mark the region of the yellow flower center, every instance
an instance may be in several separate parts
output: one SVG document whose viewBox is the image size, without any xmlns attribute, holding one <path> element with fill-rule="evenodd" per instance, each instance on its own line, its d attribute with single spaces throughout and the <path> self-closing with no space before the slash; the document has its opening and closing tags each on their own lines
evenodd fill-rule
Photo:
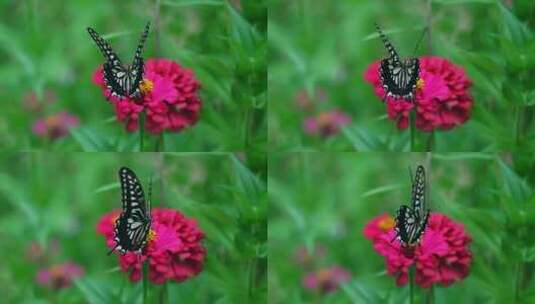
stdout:
<svg viewBox="0 0 535 304">
<path fill-rule="evenodd" d="M 149 242 L 153 240 L 157 237 L 157 233 L 154 230 L 150 229 L 148 234 L 147 235 L 146 241 Z"/>
<path fill-rule="evenodd" d="M 148 79 L 143 79 L 140 84 L 139 87 L 142 94 L 144 95 L 152 91 L 154 85 L 152 81 Z"/>
<path fill-rule="evenodd" d="M 416 89 L 419 90 L 423 89 L 424 85 L 425 85 L 425 81 L 421 78 L 420 77 L 417 81 L 416 85 Z"/>
<path fill-rule="evenodd" d="M 322 269 L 318 271 L 317 272 L 317 278 L 320 283 L 322 283 L 326 282 L 330 280 L 332 276 L 332 271 L 329 269 Z"/>
<path fill-rule="evenodd" d="M 378 222 L 378 226 L 381 230 L 386 231 L 390 230 L 391 229 L 395 226 L 395 222 L 393 218 L 389 216 L 385 217 Z"/>
</svg>

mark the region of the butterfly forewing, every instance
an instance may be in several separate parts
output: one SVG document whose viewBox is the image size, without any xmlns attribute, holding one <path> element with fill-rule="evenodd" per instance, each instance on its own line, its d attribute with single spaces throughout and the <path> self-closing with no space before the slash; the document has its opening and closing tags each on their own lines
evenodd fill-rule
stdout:
<svg viewBox="0 0 535 304">
<path fill-rule="evenodd" d="M 124 167 L 119 170 L 119 177 L 121 188 L 123 210 L 120 216 L 116 222 L 115 231 L 115 235 L 116 247 L 121 253 L 125 253 L 129 251 L 140 251 L 145 244 L 148 233 L 151 225 L 150 208 L 146 203 L 144 193 L 141 184 L 133 171 L 128 168 Z"/>
<path fill-rule="evenodd" d="M 136 89 L 131 93 L 139 96 L 139 85 L 143 78 L 144 68 L 144 61 L 142 56 L 142 52 L 150 27 L 150 23 L 147 23 L 144 31 L 138 44 L 130 70 L 130 77 L 132 80 L 132 88 Z"/>
<path fill-rule="evenodd" d="M 414 181 L 412 187 L 412 201 L 413 209 L 415 212 L 416 217 L 420 220 L 424 218 L 426 209 L 425 200 L 425 182 L 426 184 L 425 175 L 425 170 L 423 166 L 418 166 L 416 172 Z"/>
</svg>

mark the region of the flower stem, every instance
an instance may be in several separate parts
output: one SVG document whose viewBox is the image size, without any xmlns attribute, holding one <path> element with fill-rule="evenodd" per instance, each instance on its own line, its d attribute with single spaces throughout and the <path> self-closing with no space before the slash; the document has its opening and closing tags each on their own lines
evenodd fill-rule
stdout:
<svg viewBox="0 0 535 304">
<path fill-rule="evenodd" d="M 144 134 L 145 116 L 145 112 L 141 112 L 139 118 L 139 151 L 142 152 L 143 152 L 144 148 Z"/>
<path fill-rule="evenodd" d="M 414 275 L 415 277 L 414 270 L 415 266 L 413 265 L 409 267 L 409 284 L 410 292 L 410 303 L 413 304 L 414 302 Z"/>
<path fill-rule="evenodd" d="M 155 143 L 155 147 L 154 152 L 160 152 L 161 150 L 165 150 L 164 145 L 164 136 L 163 131 L 161 132 L 157 138 Z"/>
<path fill-rule="evenodd" d="M 256 273 L 255 269 L 256 265 L 256 258 L 252 258 L 249 262 L 248 269 L 249 279 L 248 294 L 250 299 L 254 298 L 253 297 L 253 291 L 255 288 L 255 281 Z"/>
<path fill-rule="evenodd" d="M 416 138 L 415 117 L 415 111 L 414 109 L 409 112 L 409 117 L 410 137 L 410 150 L 411 152 L 415 151 L 416 147 L 415 146 Z"/>
<path fill-rule="evenodd" d="M 144 261 L 142 265 L 143 277 L 143 303 L 149 303 L 147 302 L 148 290 L 148 262 L 146 261 Z"/>
</svg>

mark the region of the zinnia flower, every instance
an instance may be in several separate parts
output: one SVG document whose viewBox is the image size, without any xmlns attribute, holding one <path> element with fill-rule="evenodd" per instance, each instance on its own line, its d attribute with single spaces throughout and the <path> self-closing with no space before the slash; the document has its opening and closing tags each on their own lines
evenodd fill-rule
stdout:
<svg viewBox="0 0 535 304">
<path fill-rule="evenodd" d="M 409 112 L 416 106 L 416 127 L 423 131 L 431 131 L 438 128 L 446 130 L 465 123 L 470 116 L 473 102 L 469 92 L 472 83 L 462 68 L 455 65 L 443 58 L 432 56 L 422 56 L 420 60 L 420 79 L 417 86 L 415 100 L 415 105 L 403 99 L 396 100 L 392 97 L 386 97 L 387 111 L 389 119 L 396 121 L 398 129 L 404 129 L 408 127 Z M 364 79 L 373 85 L 375 94 L 381 99 L 386 95 L 381 83 L 379 72 L 380 61 L 374 61 L 367 69 L 364 74 Z"/>
<path fill-rule="evenodd" d="M 48 287 L 54 289 L 60 289 L 69 287 L 72 285 L 72 281 L 77 278 L 82 276 L 84 273 L 84 269 L 80 266 L 74 263 L 70 262 L 66 262 L 61 264 L 55 265 L 48 268 L 39 270 L 37 274 L 36 279 L 37 283 L 43 286 Z"/>
<path fill-rule="evenodd" d="M 351 119 L 348 115 L 341 111 L 336 109 L 333 110 L 320 112 L 318 115 L 312 117 L 306 118 L 306 119 L 303 125 L 304 131 L 309 134 L 316 135 L 320 135 L 323 137 L 329 137 L 337 134 L 340 132 L 340 128 L 350 123 Z"/>
<path fill-rule="evenodd" d="M 455 222 L 442 214 L 434 212 L 430 214 L 428 225 L 419 244 L 413 248 L 402 247 L 398 240 L 393 240 L 396 234 L 393 228 L 375 235 L 372 239 L 374 250 L 384 257 L 388 274 L 396 277 L 396 282 L 399 287 L 408 282 L 408 268 L 415 263 L 416 271 L 416 283 L 425 288 L 429 287 L 435 284 L 441 284 L 447 286 L 466 277 L 469 273 L 472 260 L 472 255 L 468 247 L 472 239 L 466 232 L 462 224 Z M 380 218 L 385 219 L 383 215 L 371 221 L 366 227 L 368 228 L 380 222 Z M 369 234 L 370 228 L 367 233 L 365 228 L 364 234 Z"/>
<path fill-rule="evenodd" d="M 130 281 L 137 281 L 141 279 L 141 268 L 144 261 L 148 260 L 149 266 L 149 278 L 153 283 L 162 284 L 169 280 L 180 282 L 195 276 L 202 271 L 206 252 L 200 241 L 204 238 L 204 233 L 199 229 L 195 220 L 187 218 L 181 213 L 175 210 L 163 208 L 153 208 L 151 213 L 152 223 L 147 245 L 140 255 L 129 251 L 123 255 L 118 253 L 121 270 L 129 275 Z M 97 224 L 97 232 L 105 237 L 107 246 L 111 249 L 115 246 L 114 235 L 114 228 L 115 222 L 121 211 L 112 211 L 101 218 Z"/>
<path fill-rule="evenodd" d="M 68 128 L 78 125 L 79 121 L 77 117 L 66 112 L 67 111 L 63 111 L 44 118 L 39 119 L 35 122 L 33 126 L 33 130 L 34 134 L 54 140 L 66 136 L 68 133 Z"/>
<path fill-rule="evenodd" d="M 303 279 L 302 283 L 305 288 L 313 290 L 318 290 L 322 293 L 327 293 L 332 292 L 338 289 L 341 283 L 346 282 L 350 280 L 350 273 L 341 267 L 337 266 L 330 266 L 332 267 L 323 268 L 306 274 Z"/>
<path fill-rule="evenodd" d="M 201 107 L 201 101 L 198 95 L 200 84 L 196 79 L 192 70 L 183 68 L 177 62 L 162 58 L 160 59 L 148 59 L 144 67 L 144 80 L 140 86 L 144 94 L 140 100 L 125 98 L 121 99 L 113 95 L 108 99 L 115 107 L 117 120 L 124 123 L 127 131 L 132 132 L 138 129 L 139 114 L 145 110 L 146 116 L 145 128 L 150 132 L 157 134 L 167 130 L 177 132 L 186 127 L 194 125 L 198 120 Z M 110 90 L 105 86 L 102 67 L 98 67 L 93 76 L 93 82 L 101 87 L 104 97 L 110 96 Z"/>
</svg>

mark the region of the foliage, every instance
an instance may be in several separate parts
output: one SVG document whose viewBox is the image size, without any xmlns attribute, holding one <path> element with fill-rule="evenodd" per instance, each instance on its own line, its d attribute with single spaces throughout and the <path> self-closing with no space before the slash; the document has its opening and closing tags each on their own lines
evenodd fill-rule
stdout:
<svg viewBox="0 0 535 304">
<path fill-rule="evenodd" d="M 285 303 L 288 298 L 294 303 L 320 302 L 329 303 L 408 303 L 409 286 L 397 288 L 393 277 L 387 276 L 384 261 L 373 249 L 371 242 L 363 237 L 363 228 L 373 218 L 385 212 L 393 216 L 399 205 L 407 203 L 411 195 L 409 167 L 414 171 L 417 164 L 426 165 L 428 182 L 428 203 L 431 210 L 442 213 L 463 224 L 472 238 L 473 265 L 467 278 L 448 287 L 437 286 L 432 289 L 415 289 L 421 304 L 426 297 L 434 297 L 434 301 L 424 303 L 473 303 L 486 302 L 507 303 L 530 303 L 534 301 L 535 237 L 529 232 L 535 230 L 534 220 L 535 180 L 520 172 L 519 168 L 535 169 L 533 165 L 511 162 L 511 156 L 479 153 L 422 154 L 364 153 L 329 154 L 321 153 L 302 153 L 298 154 L 278 154 L 271 162 L 269 181 L 270 202 L 269 225 L 270 259 L 269 268 L 269 303 Z M 351 272 L 351 280 L 336 292 L 322 296 L 301 286 L 302 277 L 309 269 L 299 264 L 292 258 L 302 245 L 309 250 L 324 246 L 326 251 L 324 257 L 312 259 L 311 265 L 320 268 L 336 264 Z"/>
<path fill-rule="evenodd" d="M 535 150 L 534 92 L 535 83 L 530 74 L 535 64 L 533 29 L 534 6 L 528 1 L 503 1 L 513 4 L 511 9 L 498 1 L 425 1 L 421 0 L 399 1 L 308 1 L 304 0 L 290 2 L 273 0 L 270 7 L 269 38 L 271 53 L 269 81 L 270 99 L 269 125 L 270 145 L 286 151 L 309 149 L 317 150 L 400 151 L 431 149 L 435 151 L 518 151 Z M 384 48 L 374 28 L 374 22 L 380 23 L 402 56 L 411 56 L 419 38 L 428 26 L 429 31 L 415 55 L 439 55 L 464 68 L 473 83 L 472 92 L 474 104 L 471 118 L 464 125 L 448 131 L 436 131 L 432 133 L 417 133 L 415 147 L 409 147 L 409 131 L 397 131 L 394 122 L 387 120 L 385 106 L 373 93 L 372 87 L 364 81 L 363 74 L 370 63 L 386 56 Z M 305 134 L 302 129 L 303 120 L 315 112 L 337 108 L 353 117 L 353 123 L 345 128 L 339 136 L 322 139 Z M 315 109 L 306 111 L 296 106 L 296 96 L 306 91 L 315 104 Z"/>
<path fill-rule="evenodd" d="M 23 303 L 38 300 L 42 303 L 141 303 L 142 283 L 131 283 L 126 279 L 127 275 L 118 270 L 118 259 L 113 255 L 108 256 L 103 236 L 96 234 L 96 224 L 102 215 L 121 206 L 117 172 L 120 166 L 128 166 L 135 170 L 146 189 L 151 174 L 153 174 L 153 206 L 173 208 L 196 220 L 206 235 L 204 242 L 207 252 L 205 268 L 198 276 L 181 283 L 149 286 L 149 303 L 170 303 L 240 303 L 266 301 L 267 236 L 266 229 L 267 196 L 264 171 L 249 171 L 254 161 L 245 155 L 238 157 L 231 154 L 135 154 L 81 153 L 71 154 L 29 153 L 25 154 L 2 154 L 3 171 L 0 175 L 0 198 L 2 202 L 0 222 L 2 241 L 0 249 L 4 267 L 0 268 L 0 292 L 8 303 Z M 35 274 L 39 268 L 66 260 L 74 261 L 85 268 L 85 276 L 76 281 L 75 287 L 54 291 L 35 285 Z M 28 261 L 27 252 L 29 244 L 35 241 L 45 247 L 51 247 L 54 242 L 58 242 L 59 248 L 46 265 Z"/>
<path fill-rule="evenodd" d="M 144 1 L 108 1 L 104 2 L 70 1 L 4 1 L 1 5 L 2 16 L 0 24 L 0 74 L 4 80 L 0 90 L 4 106 L 3 114 L 0 118 L 0 147 L 15 149 L 40 149 L 67 151 L 139 151 L 139 132 L 127 133 L 122 125 L 115 121 L 113 106 L 107 102 L 96 85 L 91 82 L 92 73 L 104 60 L 85 29 L 91 25 L 108 40 L 125 63 L 130 60 L 144 25 L 149 19 L 153 25 L 144 53 L 145 58 L 163 57 L 175 60 L 185 67 L 192 69 L 201 83 L 201 98 L 204 104 L 198 124 L 179 133 L 165 133 L 163 140 L 146 134 L 148 150 L 181 151 L 236 151 L 255 145 L 263 147 L 267 137 L 265 120 L 266 98 L 266 17 L 259 12 L 265 11 L 264 1 L 257 1 L 256 5 L 233 6 L 223 0 L 194 0 Z M 53 141 L 32 134 L 32 125 L 36 118 L 65 110 L 81 118 L 80 126 L 71 130 L 71 136 Z M 30 92 L 35 92 L 40 100 L 50 91 L 57 95 L 57 101 L 38 113 L 25 109 L 21 102 Z M 158 139 L 165 144 L 157 147 Z"/>
</svg>

